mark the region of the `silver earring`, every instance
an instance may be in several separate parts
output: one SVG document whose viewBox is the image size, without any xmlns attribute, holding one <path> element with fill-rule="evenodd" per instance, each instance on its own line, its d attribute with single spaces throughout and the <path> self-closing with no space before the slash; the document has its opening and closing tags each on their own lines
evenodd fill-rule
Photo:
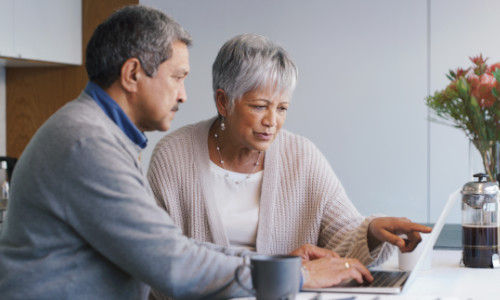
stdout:
<svg viewBox="0 0 500 300">
<path fill-rule="evenodd" d="M 226 129 L 224 121 L 224 117 L 221 117 L 220 126 L 221 131 L 224 131 Z"/>
</svg>

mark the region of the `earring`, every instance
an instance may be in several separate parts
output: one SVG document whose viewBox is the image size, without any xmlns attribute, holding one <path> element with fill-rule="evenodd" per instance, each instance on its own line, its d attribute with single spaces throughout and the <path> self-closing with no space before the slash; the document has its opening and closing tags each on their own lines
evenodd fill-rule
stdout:
<svg viewBox="0 0 500 300">
<path fill-rule="evenodd" d="M 220 126 L 221 131 L 224 131 L 226 129 L 224 121 L 224 117 L 221 117 Z"/>
</svg>

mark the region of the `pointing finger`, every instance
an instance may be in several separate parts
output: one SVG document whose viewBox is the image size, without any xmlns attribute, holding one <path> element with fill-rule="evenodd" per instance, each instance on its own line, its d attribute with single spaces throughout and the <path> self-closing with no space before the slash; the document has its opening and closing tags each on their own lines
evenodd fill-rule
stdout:
<svg viewBox="0 0 500 300">
<path fill-rule="evenodd" d="M 411 223 L 403 222 L 405 223 L 400 223 L 397 230 L 398 231 L 402 232 L 407 233 L 414 231 L 425 233 L 430 233 L 432 230 L 432 228 L 421 224 L 415 223 Z"/>
<path fill-rule="evenodd" d="M 414 231 L 409 233 L 408 232 L 408 237 L 407 241 L 408 241 L 405 246 L 405 249 L 401 251 L 403 252 L 410 252 L 414 250 L 422 240 L 421 236 L 418 232 Z"/>
<path fill-rule="evenodd" d="M 405 241 L 400 237 L 397 235 L 390 232 L 386 230 L 385 230 L 381 232 L 382 238 L 383 240 L 392 244 L 395 245 L 401 249 L 403 249 L 405 245 Z"/>
</svg>

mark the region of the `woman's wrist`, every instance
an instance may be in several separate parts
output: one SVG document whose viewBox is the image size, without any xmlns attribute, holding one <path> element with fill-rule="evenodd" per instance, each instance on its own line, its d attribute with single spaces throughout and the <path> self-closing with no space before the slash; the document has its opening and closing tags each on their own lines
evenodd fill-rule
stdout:
<svg viewBox="0 0 500 300">
<path fill-rule="evenodd" d="M 378 239 L 376 238 L 372 232 L 372 226 L 373 220 L 369 223 L 367 233 L 367 243 L 369 251 L 371 252 L 383 243 Z"/>
</svg>

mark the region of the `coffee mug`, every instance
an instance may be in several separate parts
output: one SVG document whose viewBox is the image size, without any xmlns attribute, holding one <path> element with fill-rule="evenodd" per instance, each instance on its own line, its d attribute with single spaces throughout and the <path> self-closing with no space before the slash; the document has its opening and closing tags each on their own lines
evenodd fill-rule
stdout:
<svg viewBox="0 0 500 300">
<path fill-rule="evenodd" d="M 300 274 L 301 262 L 301 258 L 297 256 L 285 255 L 257 255 L 250 258 L 250 264 L 244 264 L 239 266 L 235 272 L 235 280 L 243 289 L 255 296 L 259 300 L 293 300 L 300 289 L 301 273 Z M 247 267 L 251 269 L 251 275 L 254 289 L 249 289 L 242 284 L 239 278 L 239 275 L 243 269 Z"/>
</svg>

